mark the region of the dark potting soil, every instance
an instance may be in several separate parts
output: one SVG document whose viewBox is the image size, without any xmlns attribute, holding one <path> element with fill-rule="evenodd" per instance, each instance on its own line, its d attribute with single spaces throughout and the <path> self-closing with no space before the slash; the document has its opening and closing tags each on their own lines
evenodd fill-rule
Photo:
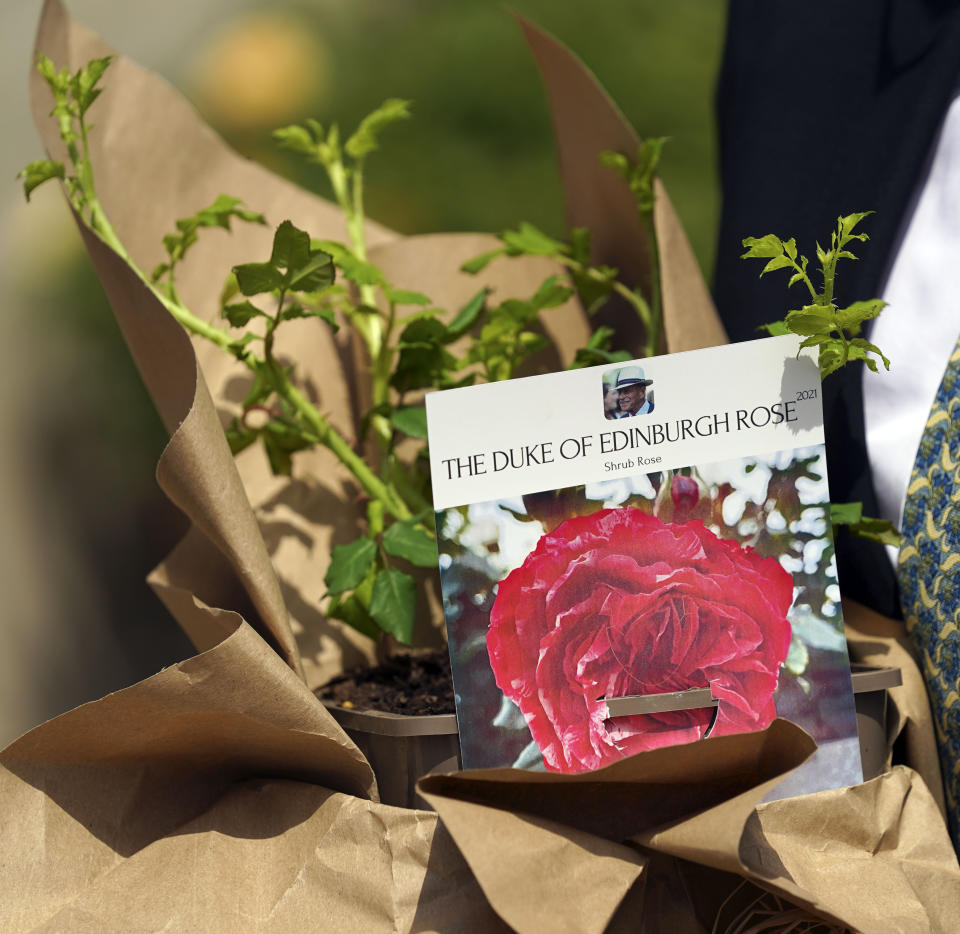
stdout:
<svg viewBox="0 0 960 934">
<path fill-rule="evenodd" d="M 320 699 L 350 708 L 375 710 L 398 714 L 417 715 L 455 713 L 455 703 L 448 651 L 444 648 L 426 655 L 399 655 L 375 667 L 363 667 L 350 670 L 319 687 L 315 692 Z"/>
</svg>

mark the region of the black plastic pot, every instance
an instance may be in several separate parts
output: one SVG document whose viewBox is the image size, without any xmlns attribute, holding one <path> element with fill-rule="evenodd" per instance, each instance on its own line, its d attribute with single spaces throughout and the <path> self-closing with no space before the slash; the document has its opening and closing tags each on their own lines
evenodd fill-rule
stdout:
<svg viewBox="0 0 960 934">
<path fill-rule="evenodd" d="M 394 806 L 427 808 L 427 803 L 416 794 L 416 782 L 431 771 L 455 771 L 461 768 L 456 714 L 446 714 L 410 716 L 367 710 L 347 709 L 327 703 L 327 709 L 370 762 L 377 779 L 381 801 Z"/>
<path fill-rule="evenodd" d="M 327 703 L 326 707 L 368 759 L 376 775 L 382 803 L 403 807 L 427 807 L 426 802 L 416 794 L 416 781 L 430 772 L 456 771 L 461 767 L 456 716 L 452 714 L 417 716 L 399 715 L 375 711 L 347 709 Z M 864 780 L 875 777 L 883 771 L 887 750 L 887 717 L 888 689 L 902 684 L 900 669 L 852 665 L 852 677 Z M 662 703 L 671 703 L 666 694 Z"/>
</svg>

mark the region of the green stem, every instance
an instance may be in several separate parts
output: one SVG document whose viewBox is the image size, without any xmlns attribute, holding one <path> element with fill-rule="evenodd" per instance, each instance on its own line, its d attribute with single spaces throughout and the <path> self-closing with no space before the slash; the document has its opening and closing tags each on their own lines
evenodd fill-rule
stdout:
<svg viewBox="0 0 960 934">
<path fill-rule="evenodd" d="M 354 165 L 352 191 L 349 187 L 347 170 L 340 158 L 322 162 L 327 173 L 334 195 L 346 218 L 348 237 L 353 253 L 362 261 L 366 261 L 367 255 L 365 240 L 362 188 L 362 165 L 359 161 Z M 379 318 L 369 315 L 358 329 L 366 344 L 371 359 L 376 359 L 384 342 Z M 359 289 L 361 304 L 376 309 L 376 292 L 372 285 L 361 285 Z"/>
<path fill-rule="evenodd" d="M 652 310 L 640 293 L 631 289 L 617 280 L 613 286 L 614 291 L 630 304 L 634 308 L 644 327 L 645 337 L 644 351 L 643 356 L 651 356 L 656 354 L 656 346 L 654 339 L 657 331 Z"/>
<path fill-rule="evenodd" d="M 647 355 L 654 355 L 660 352 L 663 328 L 662 297 L 660 274 L 659 247 L 652 212 L 641 212 L 641 219 L 646 230 L 650 261 L 650 294 L 647 345 Z"/>
<path fill-rule="evenodd" d="M 817 294 L 810 280 L 802 266 L 796 263 L 796 261 L 791 260 L 794 268 L 801 276 L 804 283 L 807 287 L 812 298 L 816 301 L 817 297 Z"/>
<path fill-rule="evenodd" d="M 395 518 L 401 520 L 411 518 L 412 513 L 406 505 L 367 465 L 321 413 L 302 394 L 292 383 L 285 381 L 283 396 L 314 431 L 318 442 L 326 447 L 354 474 L 361 486 L 368 495 L 382 502 L 386 510 Z"/>
<path fill-rule="evenodd" d="M 362 161 L 356 160 L 353 167 L 352 182 L 352 209 L 348 217 L 348 231 L 354 250 L 358 258 L 365 261 L 367 257 L 366 250 L 364 227 L 363 178 L 363 166 Z"/>
</svg>

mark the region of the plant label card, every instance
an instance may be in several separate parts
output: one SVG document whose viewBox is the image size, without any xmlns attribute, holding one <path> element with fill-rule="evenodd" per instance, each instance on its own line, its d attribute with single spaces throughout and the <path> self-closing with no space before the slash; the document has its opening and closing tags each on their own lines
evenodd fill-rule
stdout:
<svg viewBox="0 0 960 934">
<path fill-rule="evenodd" d="M 799 339 L 789 335 L 702 350 L 431 393 L 426 400 L 442 587 L 464 768 L 510 766 L 572 773 L 595 769 L 642 750 L 764 728 L 778 715 L 793 720 L 816 739 L 819 751 L 774 790 L 777 797 L 861 782 L 858 735 L 835 564 L 825 459 L 819 372 L 813 350 L 798 353 Z"/>
</svg>

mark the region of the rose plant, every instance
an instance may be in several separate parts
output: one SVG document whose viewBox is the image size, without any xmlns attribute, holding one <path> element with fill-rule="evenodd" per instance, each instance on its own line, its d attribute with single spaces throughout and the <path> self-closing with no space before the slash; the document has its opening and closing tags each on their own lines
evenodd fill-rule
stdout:
<svg viewBox="0 0 960 934">
<path fill-rule="evenodd" d="M 600 767 L 635 752 L 702 738 L 710 726 L 711 711 L 702 709 L 607 718 L 605 697 L 671 692 L 709 686 L 719 702 L 712 736 L 766 728 L 776 715 L 773 696 L 792 639 L 787 614 L 793 601 L 793 579 L 778 562 L 734 541 L 722 539 L 698 521 L 668 524 L 639 508 L 604 509 L 592 515 L 570 518 L 542 537 L 523 563 L 501 581 L 491 613 L 486 645 L 498 687 L 520 708 L 549 769 L 575 773 Z"/>
<path fill-rule="evenodd" d="M 180 218 L 162 240 L 167 258 L 149 273 L 138 269 L 98 199 L 89 139 L 91 110 L 98 100 L 110 57 L 95 59 L 72 75 L 41 56 L 37 65 L 50 90 L 67 160 L 33 162 L 22 172 L 26 195 L 45 182 L 60 178 L 78 217 L 141 277 L 161 303 L 188 331 L 213 343 L 247 367 L 253 382 L 226 433 L 235 452 L 260 443 L 275 474 L 289 474 L 297 452 L 315 445 L 327 448 L 352 475 L 366 512 L 353 541 L 333 547 L 326 575 L 325 614 L 378 641 L 385 632 L 400 644 L 411 642 L 418 591 L 412 569 L 436 567 L 437 553 L 429 506 L 422 391 L 508 377 L 549 343 L 539 328 L 540 316 L 575 296 L 592 312 L 611 297 L 632 308 L 645 338 L 641 356 L 662 350 L 662 312 L 653 224 L 654 182 L 662 140 L 648 140 L 633 159 L 621 153 L 604 153 L 604 163 L 625 181 L 648 237 L 653 260 L 647 291 L 623 283 L 614 268 L 592 265 L 589 232 L 576 228 L 563 243 L 524 223 L 500 236 L 500 246 L 461 267 L 476 275 L 497 255 L 550 258 L 562 274 L 549 276 L 532 296 L 494 301 L 483 286 L 463 308 L 443 312 L 424 293 L 396 287 L 367 257 L 363 190 L 365 165 L 386 127 L 409 116 L 405 101 L 390 100 L 367 117 L 350 136 L 311 120 L 279 130 L 277 142 L 323 168 L 347 224 L 347 243 L 317 240 L 285 219 L 276 227 L 269 255 L 247 256 L 227 271 L 217 323 L 186 306 L 176 278 L 194 258 L 193 246 L 206 230 L 241 223 L 264 224 L 263 215 L 226 194 L 190 216 Z M 294 319 L 308 319 L 315 327 L 348 330 L 369 381 L 362 396 L 361 429 L 355 440 L 343 435 L 298 380 L 297 365 L 275 355 L 275 334 Z M 703 518 L 712 501 L 700 498 L 694 478 L 677 476 L 663 494 L 672 504 L 674 521 Z M 598 326 L 572 363 L 577 367 L 627 358 L 611 328 Z M 822 259 L 825 282 L 837 259 L 846 255 L 858 215 L 841 224 L 835 251 Z M 776 245 L 792 261 L 793 243 L 766 238 L 755 243 L 749 254 L 766 256 Z M 820 322 L 830 332 L 816 337 L 822 353 L 832 347 L 834 324 Z M 788 318 L 786 326 L 809 327 L 809 308 Z M 847 342 L 848 320 L 842 317 L 839 339 Z M 805 258 L 799 257 L 799 273 L 807 285 Z M 768 263 L 767 270 L 787 263 L 785 259 Z"/>
<path fill-rule="evenodd" d="M 90 142 L 92 109 L 106 88 L 101 85 L 113 58 L 95 58 L 73 73 L 38 53 L 37 69 L 49 89 L 66 159 L 33 161 L 20 173 L 27 199 L 42 184 L 59 179 L 78 218 L 130 267 L 169 312 L 190 333 L 212 343 L 246 367 L 251 380 L 240 410 L 225 429 L 233 453 L 261 444 L 273 474 L 291 475 L 296 454 L 317 446 L 325 448 L 349 471 L 367 509 L 352 541 L 334 546 L 325 576 L 325 614 L 382 643 L 413 644 L 417 611 L 424 612 L 414 569 L 437 567 L 436 538 L 430 511 L 424 391 L 512 378 L 523 368 L 542 369 L 535 356 L 551 347 L 541 319 L 575 297 L 591 315 L 613 299 L 634 311 L 644 356 L 661 351 L 664 341 L 658 264 L 654 262 L 647 283 L 629 286 L 616 268 L 592 263 L 590 230 L 575 227 L 564 243 L 525 222 L 499 235 L 500 245 L 465 262 L 459 271 L 477 275 L 499 256 L 551 259 L 555 269 L 530 296 L 493 300 L 492 288 L 482 285 L 460 309 L 442 310 L 423 292 L 397 286 L 369 259 L 364 201 L 367 158 L 379 150 L 385 130 L 410 116 L 409 102 L 390 98 L 365 117 L 350 135 L 314 119 L 275 130 L 276 143 L 323 169 L 346 224 L 347 242 L 315 238 L 286 219 L 276 225 L 270 252 L 210 273 L 221 284 L 218 322 L 187 304 L 178 285 L 199 238 L 212 229 L 228 230 L 241 223 L 267 225 L 267 217 L 225 193 L 160 236 L 166 258 L 149 272 L 140 269 L 100 203 Z M 311 396 L 295 362 L 284 360 L 275 349 L 278 333 L 301 318 L 337 332 L 357 350 L 361 430 L 352 441 Z M 647 139 L 634 155 L 603 151 L 602 163 L 622 178 L 657 257 L 653 224 L 654 186 L 663 139 Z M 612 326 L 595 326 L 570 363 L 571 368 L 622 361 L 630 357 Z"/>
</svg>

